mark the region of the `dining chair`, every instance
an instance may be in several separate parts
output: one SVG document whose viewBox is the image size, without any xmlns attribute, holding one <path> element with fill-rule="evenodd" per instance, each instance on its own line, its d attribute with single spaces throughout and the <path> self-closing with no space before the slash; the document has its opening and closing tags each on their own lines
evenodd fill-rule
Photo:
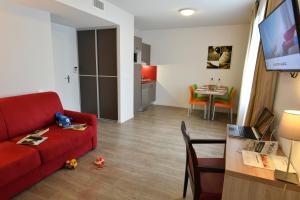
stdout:
<svg viewBox="0 0 300 200">
<path fill-rule="evenodd" d="M 236 93 L 237 93 L 236 89 L 232 88 L 232 89 L 229 95 L 230 97 L 229 96 L 229 101 L 227 101 L 219 100 L 215 99 L 213 105 L 213 113 L 212 120 L 214 120 L 216 108 L 223 108 L 228 109 L 228 112 L 230 112 L 230 122 L 233 123 L 233 110 L 235 105 L 235 101 Z"/>
<path fill-rule="evenodd" d="M 214 96 L 214 99 L 212 100 L 216 101 L 227 102 L 227 104 L 230 100 L 230 95 L 234 88 L 235 87 L 230 87 L 232 88 L 228 89 L 228 92 L 223 96 Z"/>
<path fill-rule="evenodd" d="M 183 198 L 186 197 L 188 181 L 189 180 L 191 188 L 193 195 L 193 200 L 221 200 L 223 187 L 225 168 L 225 158 L 198 158 L 194 149 L 193 144 L 225 144 L 227 140 L 221 139 L 191 139 L 186 129 L 185 121 L 182 121 L 181 125 L 181 129 L 182 133 L 186 146 L 186 161 L 184 183 L 183 194 Z"/>
<path fill-rule="evenodd" d="M 190 116 L 192 112 L 193 108 L 194 110 L 195 105 L 204 105 L 204 119 L 206 119 L 207 112 L 208 98 L 207 96 L 197 94 L 196 92 L 195 94 L 195 88 L 196 90 L 197 86 L 196 84 L 189 86 L 189 100 L 190 108 L 188 110 L 188 116 Z"/>
</svg>

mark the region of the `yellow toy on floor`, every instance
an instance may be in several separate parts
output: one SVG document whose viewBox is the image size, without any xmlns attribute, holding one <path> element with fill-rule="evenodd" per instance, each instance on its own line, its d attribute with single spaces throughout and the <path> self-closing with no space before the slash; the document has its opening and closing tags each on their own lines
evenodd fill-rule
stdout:
<svg viewBox="0 0 300 200">
<path fill-rule="evenodd" d="M 75 169 L 76 168 L 78 164 L 76 159 L 71 159 L 73 160 L 67 160 L 65 164 L 65 168 L 70 169 Z"/>
</svg>

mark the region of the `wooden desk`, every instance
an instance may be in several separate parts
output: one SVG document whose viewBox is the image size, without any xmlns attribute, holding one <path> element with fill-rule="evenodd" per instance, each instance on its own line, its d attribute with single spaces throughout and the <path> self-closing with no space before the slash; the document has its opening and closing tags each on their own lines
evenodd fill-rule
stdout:
<svg viewBox="0 0 300 200">
<path fill-rule="evenodd" d="M 300 186 L 286 183 L 281 181 L 275 180 L 273 171 L 244 165 L 242 159 L 242 155 L 238 151 L 242 145 L 244 140 L 227 136 L 226 149 L 226 159 L 225 174 L 224 185 L 223 189 L 222 200 L 300 200 Z M 280 151 L 279 149 L 279 154 L 283 154 Z"/>
</svg>

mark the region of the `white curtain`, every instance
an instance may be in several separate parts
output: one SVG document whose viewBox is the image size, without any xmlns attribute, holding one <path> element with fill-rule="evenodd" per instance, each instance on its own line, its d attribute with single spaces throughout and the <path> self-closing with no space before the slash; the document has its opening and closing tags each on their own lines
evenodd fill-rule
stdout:
<svg viewBox="0 0 300 200">
<path fill-rule="evenodd" d="M 239 106 L 238 113 L 237 124 L 240 125 L 244 125 L 248 110 L 249 102 L 250 102 L 251 92 L 254 76 L 257 58 L 259 49 L 260 41 L 260 36 L 258 27 L 259 23 L 263 20 L 265 15 L 267 3 L 267 0 L 261 0 L 256 2 L 254 8 L 253 7 L 252 23 L 251 23 L 249 39 L 248 48 L 245 60 L 243 75 L 241 89 Z M 259 3 L 257 8 L 257 2 Z"/>
</svg>

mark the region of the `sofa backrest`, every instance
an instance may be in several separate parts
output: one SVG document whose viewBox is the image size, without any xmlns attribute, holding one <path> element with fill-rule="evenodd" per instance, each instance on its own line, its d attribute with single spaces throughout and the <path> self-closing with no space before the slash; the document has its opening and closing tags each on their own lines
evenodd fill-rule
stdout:
<svg viewBox="0 0 300 200">
<path fill-rule="evenodd" d="M 17 136 L 26 134 L 30 133 L 35 130 L 43 128 L 55 122 L 55 112 L 63 112 L 62 105 L 58 96 L 55 92 L 43 92 L 45 93 L 40 93 L 9 97 L 4 98 L 0 98 L 0 111 L 4 119 L 9 139 Z"/>
<path fill-rule="evenodd" d="M 0 111 L 0 142 L 6 140 L 8 138 L 7 131 L 4 119 Z"/>
</svg>

